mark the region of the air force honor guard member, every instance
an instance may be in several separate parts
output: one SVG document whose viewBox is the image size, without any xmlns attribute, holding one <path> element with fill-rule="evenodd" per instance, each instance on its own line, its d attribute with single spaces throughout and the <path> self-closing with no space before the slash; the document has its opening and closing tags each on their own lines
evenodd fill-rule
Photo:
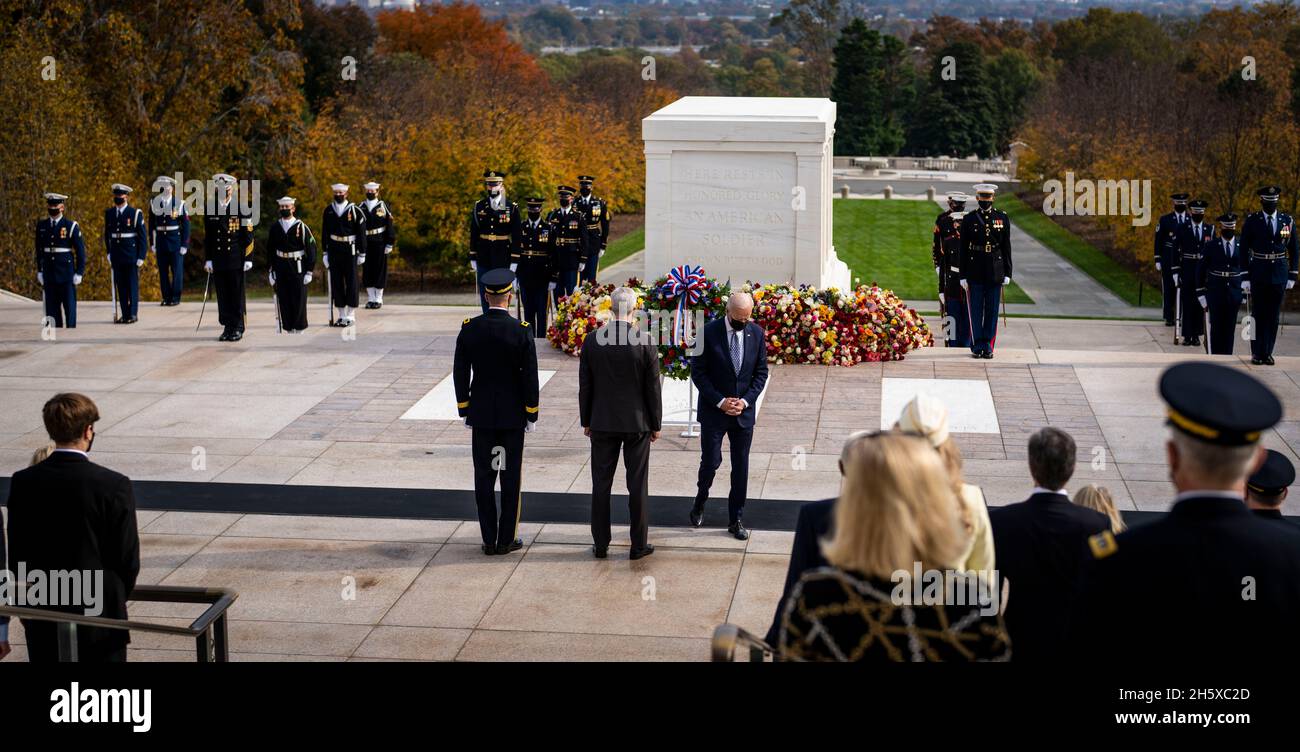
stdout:
<svg viewBox="0 0 1300 752">
<path fill-rule="evenodd" d="M 364 184 L 366 198 L 360 207 L 365 216 L 365 235 L 364 256 L 367 260 L 363 267 L 363 283 L 367 292 L 368 300 L 365 309 L 381 309 L 388 268 L 388 255 L 393 252 L 395 241 L 395 227 L 391 211 L 386 202 L 379 198 L 380 183 L 372 181 Z"/>
<path fill-rule="evenodd" d="M 270 229 L 268 237 L 268 255 L 269 281 L 274 288 L 281 327 L 285 333 L 298 333 L 308 327 L 307 314 L 308 286 L 311 282 L 317 254 L 317 243 L 309 227 L 295 217 L 296 199 L 286 196 L 278 200 L 278 220 Z"/>
<path fill-rule="evenodd" d="M 546 221 L 551 225 L 556 254 L 554 278 L 557 283 L 555 290 L 556 297 L 571 295 L 577 287 L 580 276 L 591 261 L 592 249 L 599 245 L 592 242 L 585 216 L 573 206 L 574 188 L 561 184 L 557 189 L 557 199 L 559 206 L 548 213 Z"/>
<path fill-rule="evenodd" d="M 1209 659 L 1227 663 L 1293 661 L 1300 657 L 1300 641 L 1272 640 L 1266 649 L 1248 636 L 1289 634 L 1300 621 L 1300 531 L 1254 516 L 1243 501 L 1246 481 L 1265 459 L 1259 438 L 1282 418 L 1282 403 L 1265 385 L 1244 371 L 1217 364 L 1201 362 L 1176 364 L 1161 375 L 1158 389 L 1166 403 L 1170 433 L 1166 448 L 1170 477 L 1178 493 L 1172 508 L 1165 516 L 1117 535 L 1107 531 L 1088 539 L 1093 560 L 1070 629 L 1070 656 L 1099 665 L 1153 665 Z"/>
<path fill-rule="evenodd" d="M 1176 284 L 1173 278 L 1178 267 L 1179 249 L 1178 241 L 1180 228 L 1187 220 L 1186 210 L 1189 195 L 1180 191 L 1171 195 L 1173 203 L 1173 211 L 1161 216 L 1158 221 L 1154 239 L 1154 258 L 1156 270 L 1161 274 L 1163 315 L 1166 326 L 1174 326 L 1176 315 Z"/>
<path fill-rule="evenodd" d="M 1250 313 L 1255 321 L 1255 335 L 1251 342 L 1252 365 L 1274 365 L 1273 354 L 1285 291 L 1294 287 L 1298 272 L 1297 241 L 1293 217 L 1278 211 L 1281 188 L 1275 186 L 1266 186 L 1259 189 L 1262 210 L 1247 216 L 1242 231 L 1242 243 L 1246 251 L 1247 277 L 1243 287 L 1251 297 Z"/>
<path fill-rule="evenodd" d="M 961 243 L 960 223 L 965 213 L 966 195 L 960 192 L 952 192 L 947 195 L 949 209 L 937 216 L 933 230 L 932 257 L 938 279 L 939 298 L 945 317 L 944 327 L 951 335 L 945 343 L 947 347 L 970 347 L 970 318 L 967 312 L 964 292 L 960 284 Z"/>
<path fill-rule="evenodd" d="M 333 202 L 324 209 L 322 229 L 324 244 L 323 262 L 328 274 L 332 295 L 331 304 L 338 312 L 332 326 L 345 327 L 355 325 L 354 312 L 358 306 L 359 298 L 357 273 L 359 264 L 364 264 L 366 260 L 365 212 L 347 200 L 348 184 L 337 183 L 332 185 Z"/>
<path fill-rule="evenodd" d="M 548 324 L 547 297 L 556 286 L 553 276 L 555 248 L 550 224 L 541 219 L 542 197 L 526 198 L 526 216 L 520 232 L 519 259 L 517 270 L 517 282 L 523 310 L 524 320 L 531 326 L 534 338 L 545 338 Z"/>
<path fill-rule="evenodd" d="M 970 320 L 972 357 L 992 359 L 996 339 L 998 310 L 1004 286 L 1010 284 L 1012 272 L 1009 219 L 1006 213 L 993 208 L 993 200 L 997 185 L 986 183 L 975 185 L 978 210 L 964 214 L 960 227 L 962 249 L 959 284 L 967 296 L 967 310 Z"/>
<path fill-rule="evenodd" d="M 532 430 L 538 418 L 539 392 L 536 348 L 529 324 L 517 320 L 508 313 L 515 276 L 507 269 L 492 269 L 481 277 L 490 310 L 480 316 L 465 319 L 456 342 L 453 375 L 458 411 L 471 431 L 475 494 L 485 555 L 503 555 L 523 547 L 517 535 L 521 506 L 521 475 L 525 432 Z M 495 490 L 498 474 L 501 480 L 501 502 L 498 516 Z"/>
<path fill-rule="evenodd" d="M 185 204 L 174 195 L 175 180 L 171 177 L 159 176 L 154 183 L 154 189 L 159 193 L 150 201 L 149 224 L 150 234 L 159 272 L 162 306 L 180 305 L 183 288 L 184 270 L 184 257 L 188 250 L 190 233 L 190 219 Z"/>
<path fill-rule="evenodd" d="M 204 235 L 205 271 L 211 276 L 217 300 L 219 320 L 224 329 L 218 341 L 240 341 L 245 330 L 245 273 L 253 267 L 250 258 L 254 248 L 253 225 L 251 211 L 242 209 L 233 196 L 236 177 L 222 173 L 212 177 L 220 196 L 213 210 L 204 215 Z"/>
<path fill-rule="evenodd" d="M 142 210 L 129 205 L 129 195 L 134 191 L 130 187 L 119 183 L 112 186 L 114 206 L 105 210 L 104 242 L 121 313 L 120 317 L 115 315 L 115 323 L 131 324 L 137 321 L 139 294 L 139 269 L 144 263 L 148 250 L 146 222 Z"/>
<path fill-rule="evenodd" d="M 79 225 L 64 215 L 66 194 L 45 193 L 48 217 L 37 221 L 35 229 L 35 255 L 38 283 L 43 287 L 45 319 L 56 327 L 76 328 L 76 286 L 81 284 L 85 269 L 85 244 Z"/>
<path fill-rule="evenodd" d="M 589 258 L 582 274 L 582 281 L 596 282 L 599 261 L 606 249 L 609 232 L 609 224 L 612 216 L 605 200 L 593 195 L 592 188 L 595 178 L 589 175 L 578 175 L 579 193 L 575 201 L 575 206 L 587 220 L 587 228 L 591 246 Z"/>
<path fill-rule="evenodd" d="M 1282 506 L 1288 495 L 1289 487 L 1295 481 L 1296 473 L 1294 466 L 1286 456 L 1275 450 L 1269 449 L 1262 465 L 1248 480 L 1246 486 L 1246 505 L 1258 518 L 1290 525 L 1282 514 Z"/>
<path fill-rule="evenodd" d="M 1206 336 L 1209 353 L 1231 355 L 1234 349 L 1237 318 L 1242 300 L 1242 282 L 1245 272 L 1245 255 L 1236 236 L 1237 214 L 1228 213 L 1218 216 L 1219 237 L 1211 239 L 1202 245 L 1196 276 L 1197 299 L 1200 307 L 1206 311 L 1207 327 Z"/>
<path fill-rule="evenodd" d="M 1203 247 L 1215 237 L 1213 225 L 1205 222 L 1205 211 L 1208 206 L 1207 202 L 1198 199 L 1190 201 L 1188 205 L 1189 220 L 1180 226 L 1177 242 L 1178 248 L 1177 260 L 1173 276 L 1179 294 L 1178 306 L 1180 334 L 1183 346 L 1199 346 L 1204 324 L 1203 310 L 1198 301 L 1199 295 L 1198 268 L 1203 255 Z"/>
<path fill-rule="evenodd" d="M 472 209 L 469 224 L 469 257 L 470 265 L 476 276 L 481 304 L 484 314 L 488 312 L 489 304 L 486 298 L 483 276 L 494 269 L 508 268 L 514 274 L 519 258 L 519 237 L 521 221 L 518 205 L 507 199 L 504 190 L 505 173 L 495 170 L 486 170 L 483 174 L 484 183 L 487 196 L 476 203 Z"/>
</svg>

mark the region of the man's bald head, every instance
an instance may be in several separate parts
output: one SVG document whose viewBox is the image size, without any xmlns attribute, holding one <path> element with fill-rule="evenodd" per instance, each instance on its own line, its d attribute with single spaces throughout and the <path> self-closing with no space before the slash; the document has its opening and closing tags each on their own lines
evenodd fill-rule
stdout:
<svg viewBox="0 0 1300 752">
<path fill-rule="evenodd" d="M 753 307 L 753 298 L 749 293 L 741 291 L 742 292 L 733 292 L 730 296 L 727 303 L 727 310 L 729 317 L 738 322 L 747 322 L 751 318 Z"/>
</svg>

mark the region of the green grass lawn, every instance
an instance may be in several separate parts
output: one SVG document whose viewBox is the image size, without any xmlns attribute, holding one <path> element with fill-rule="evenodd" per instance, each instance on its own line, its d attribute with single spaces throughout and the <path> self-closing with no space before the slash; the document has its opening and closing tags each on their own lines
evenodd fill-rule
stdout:
<svg viewBox="0 0 1300 752">
<path fill-rule="evenodd" d="M 600 268 L 606 268 L 645 248 L 645 236 L 644 227 L 639 227 L 613 240 L 607 244 L 605 254 L 600 260 Z"/>
<path fill-rule="evenodd" d="M 874 282 L 907 300 L 929 300 L 937 297 L 937 281 L 931 254 L 934 221 L 941 211 L 937 204 L 931 201 L 836 199 L 833 204 L 834 244 L 838 257 L 848 265 L 854 278 L 864 283 Z M 1007 303 L 1033 303 L 1032 299 L 1013 281 L 1006 293 Z"/>
<path fill-rule="evenodd" d="M 1008 194 L 997 197 L 996 206 L 1006 212 L 1013 223 L 1025 232 L 1070 262 L 1131 305 L 1138 305 L 1139 280 L 1136 275 L 1084 240 L 1058 224 L 1014 195 Z M 1142 304 L 1144 308 L 1161 308 L 1161 291 L 1148 285 L 1142 291 Z"/>
</svg>

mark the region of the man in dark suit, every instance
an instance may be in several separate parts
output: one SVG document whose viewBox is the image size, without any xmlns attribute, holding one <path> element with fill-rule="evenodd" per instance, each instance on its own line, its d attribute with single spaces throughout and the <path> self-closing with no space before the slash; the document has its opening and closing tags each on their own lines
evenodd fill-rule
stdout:
<svg viewBox="0 0 1300 752">
<path fill-rule="evenodd" d="M 1254 636 L 1290 634 L 1300 622 L 1300 530 L 1253 515 L 1243 501 L 1246 482 L 1265 459 L 1259 438 L 1282 418 L 1282 403 L 1264 384 L 1242 370 L 1217 364 L 1189 362 L 1170 367 L 1160 378 L 1159 391 L 1166 404 L 1170 435 L 1166 450 L 1171 482 L 1179 493 L 1168 515 L 1115 536 L 1108 531 L 1089 540 L 1092 557 L 1070 629 L 1070 655 L 1097 665 L 1115 665 L 1223 662 L 1234 664 L 1288 663 L 1300 659 L 1300 644 L 1288 639 L 1271 640 L 1264 650 Z"/>
<path fill-rule="evenodd" d="M 9 570 L 17 572 L 21 564 L 27 572 L 44 572 L 47 578 L 57 573 L 79 573 L 83 577 L 102 575 L 103 586 L 93 602 L 77 604 L 48 604 L 51 610 L 127 619 L 126 603 L 138 576 L 140 565 L 135 503 L 130 479 L 90 461 L 87 456 L 94 439 L 94 424 L 100 417 L 92 400 L 80 394 L 68 393 L 53 396 L 42 409 L 45 427 L 56 447 L 45 461 L 13 474 L 9 498 Z M 124 662 L 130 635 L 126 630 L 78 628 L 78 659 L 83 662 Z M 23 619 L 30 661 L 47 662 L 59 660 L 55 623 Z"/>
<path fill-rule="evenodd" d="M 989 510 L 994 539 L 995 557 L 1000 575 L 1011 583 L 1004 620 L 1012 643 L 1012 661 L 1052 660 L 1056 657 L 1069 615 L 1070 601 L 1087 556 L 1087 539 L 1110 528 L 1105 515 L 1072 503 L 1064 488 L 1075 470 L 1076 446 L 1071 436 L 1058 428 L 1047 427 L 1032 435 L 1027 446 L 1030 472 L 1036 487 L 1027 501 Z"/>
<path fill-rule="evenodd" d="M 647 499 L 650 446 L 660 435 L 662 406 L 658 353 L 648 334 L 640 330 L 631 320 L 637 301 L 637 292 L 622 286 L 611 294 L 611 305 L 615 318 L 584 340 L 580 358 L 579 383 L 580 422 L 591 441 L 593 555 L 605 559 L 611 538 L 610 515 L 610 497 L 613 478 L 621 449 L 624 457 L 628 493 L 631 546 L 630 558 L 636 560 L 653 553 L 654 547 L 648 543 Z"/>
<path fill-rule="evenodd" d="M 747 292 L 733 292 L 728 301 L 726 316 L 704 325 L 701 351 L 691 358 L 691 377 L 699 394 L 697 412 L 700 421 L 701 459 L 697 483 L 697 495 L 689 516 L 692 526 L 702 526 L 705 504 L 716 472 L 721 463 L 721 444 L 724 436 L 729 440 L 731 453 L 731 485 L 728 503 L 729 532 L 738 539 L 746 540 L 749 534 L 742 521 L 747 492 L 748 463 L 756 412 L 755 405 L 767 382 L 766 341 L 764 330 L 750 320 L 754 301 Z"/>
<path fill-rule="evenodd" d="M 508 312 L 516 276 L 507 268 L 494 268 L 483 274 L 481 280 L 489 310 L 480 316 L 465 319 L 456 343 L 452 373 L 459 412 L 471 432 L 475 495 L 483 543 L 482 550 L 485 555 L 504 555 L 524 547 L 517 533 L 521 510 L 521 475 L 525 432 L 532 432 L 539 415 L 538 369 L 535 342 L 527 322 L 518 321 Z M 498 473 L 501 479 L 500 515 L 497 509 L 496 488 Z"/>
</svg>

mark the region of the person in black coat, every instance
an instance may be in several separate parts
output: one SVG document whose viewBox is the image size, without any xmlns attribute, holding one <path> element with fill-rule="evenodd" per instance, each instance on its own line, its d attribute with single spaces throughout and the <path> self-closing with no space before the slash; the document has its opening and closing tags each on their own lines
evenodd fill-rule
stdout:
<svg viewBox="0 0 1300 752">
<path fill-rule="evenodd" d="M 509 307 L 515 276 L 507 269 L 493 269 L 481 277 L 490 309 L 480 316 L 465 319 L 455 345 L 453 379 L 459 414 L 471 430 L 475 494 L 485 555 L 507 554 L 524 546 L 516 534 L 521 511 L 521 487 L 524 434 L 534 429 L 540 409 L 536 343 L 528 324 L 510 316 Z M 498 516 L 495 489 L 499 473 L 501 480 L 501 504 Z"/>
<path fill-rule="evenodd" d="M 998 572 L 1010 584 L 1005 615 L 1006 626 L 1015 649 L 1012 660 L 1021 662 L 1056 659 L 1069 617 L 1072 596 L 1077 587 L 1080 571 L 1086 562 L 1088 537 L 1110 529 L 1106 515 L 1072 503 L 1064 488 L 1075 468 L 1076 446 L 1071 436 L 1051 426 L 1035 433 L 1028 442 L 1029 469 L 1037 487 L 1026 501 L 989 510 Z"/>
<path fill-rule="evenodd" d="M 648 543 L 647 499 L 650 445 L 659 438 L 662 415 L 661 387 L 658 352 L 650 334 L 639 329 L 631 320 L 637 301 L 637 292 L 623 286 L 612 293 L 611 302 L 615 318 L 584 340 L 580 356 L 579 377 L 580 422 L 591 442 L 592 516 L 593 553 L 598 558 L 605 558 L 611 537 L 610 520 L 610 493 L 620 450 L 624 456 L 629 503 L 631 549 L 630 558 L 636 560 L 653 553 L 654 547 Z"/>
<path fill-rule="evenodd" d="M 204 268 L 210 277 L 217 304 L 219 321 L 224 329 L 218 341 L 240 341 L 245 331 L 246 317 L 245 274 L 252 268 L 251 255 L 254 249 L 253 222 L 252 212 L 242 195 L 238 201 L 234 195 L 235 177 L 224 173 L 216 175 L 212 179 L 221 197 L 211 211 L 204 215 Z"/>
<path fill-rule="evenodd" d="M 1208 203 L 1199 199 L 1189 202 L 1189 219 L 1180 226 L 1177 236 L 1178 251 L 1177 264 L 1174 269 L 1174 279 L 1179 295 L 1177 304 L 1179 331 L 1184 346 L 1200 346 L 1200 337 L 1204 334 L 1204 320 L 1203 309 L 1198 302 L 1199 293 L 1198 274 L 1204 247 L 1214 238 L 1214 225 L 1206 221 L 1205 214 Z"/>
<path fill-rule="evenodd" d="M 1232 354 L 1236 337 L 1236 325 L 1243 294 L 1243 279 L 1246 272 L 1245 253 L 1236 235 L 1237 215 L 1228 213 L 1218 216 L 1220 237 L 1210 239 L 1201 246 L 1201 257 L 1197 270 L 1197 285 L 1198 301 L 1205 314 L 1207 325 L 1206 336 L 1209 354 Z"/>
<path fill-rule="evenodd" d="M 278 200 L 279 217 L 268 232 L 268 279 L 274 290 L 281 329 L 287 333 L 301 332 L 308 327 L 307 303 L 317 255 L 317 242 L 309 227 L 295 216 L 296 199 L 286 196 Z"/>
<path fill-rule="evenodd" d="M 93 463 L 88 458 L 99 416 L 95 403 L 81 394 L 56 394 L 42 408 L 45 427 L 56 446 L 47 459 L 12 475 L 9 498 L 9 570 L 16 572 L 21 565 L 28 572 L 80 572 L 85 576 L 101 572 L 103 586 L 93 603 L 49 605 L 53 610 L 122 619 L 128 618 L 126 606 L 140 570 L 140 549 L 132 484 L 128 477 Z M 126 630 L 78 627 L 78 659 L 83 662 L 124 661 L 130 634 Z M 23 619 L 30 662 L 47 662 L 59 660 L 55 623 Z"/>
<path fill-rule="evenodd" d="M 1242 285 L 1250 297 L 1250 312 L 1255 322 L 1255 335 L 1251 340 L 1252 365 L 1274 365 L 1273 355 L 1285 292 L 1293 288 L 1300 273 L 1300 248 L 1297 244 L 1294 219 L 1279 210 L 1281 187 L 1265 186 L 1258 189 L 1262 210 L 1248 215 L 1244 221 L 1241 238 L 1246 257 L 1247 278 Z"/>
<path fill-rule="evenodd" d="M 1252 515 L 1243 500 L 1246 480 L 1265 459 L 1259 438 L 1282 418 L 1282 403 L 1266 386 L 1244 371 L 1214 363 L 1180 363 L 1166 370 L 1159 381 L 1160 396 L 1167 402 L 1170 438 L 1166 445 L 1171 480 L 1178 492 L 1173 508 L 1162 518 L 1116 535 L 1101 533 L 1088 541 L 1092 556 L 1069 632 L 1069 656 L 1096 665 L 1152 664 L 1293 662 L 1300 658 L 1300 643 L 1278 638 L 1261 647 L 1254 635 L 1288 635 L 1300 621 L 1300 530 Z"/>
<path fill-rule="evenodd" d="M 1173 211 L 1161 216 L 1158 220 L 1154 235 L 1153 251 L 1155 270 L 1161 274 L 1162 309 L 1165 326 L 1175 326 L 1177 285 L 1173 277 L 1179 270 L 1180 249 L 1179 244 L 1179 237 L 1182 226 L 1189 221 L 1187 211 L 1189 194 L 1182 192 L 1171 194 Z"/>
<path fill-rule="evenodd" d="M 756 414 L 755 404 L 765 388 L 768 377 L 765 331 L 751 320 L 754 299 L 746 292 L 733 292 L 728 301 L 726 316 L 708 323 L 703 327 L 701 352 L 691 358 L 691 378 L 699 393 L 697 411 L 700 424 L 701 458 L 697 482 L 697 494 L 688 518 L 696 528 L 702 524 L 705 504 L 716 472 L 721 463 L 721 447 L 724 436 L 729 440 L 731 452 L 731 486 L 728 501 L 729 532 L 738 539 L 747 540 L 748 532 L 741 521 L 747 496 L 748 465 Z"/>
<path fill-rule="evenodd" d="M 773 622 L 764 638 L 771 647 L 777 644 L 782 616 L 793 588 L 805 572 L 827 566 L 821 547 L 821 542 L 830 532 L 834 514 L 835 497 L 802 504 L 798 513 L 788 568 L 782 593 L 776 605 Z"/>
</svg>

